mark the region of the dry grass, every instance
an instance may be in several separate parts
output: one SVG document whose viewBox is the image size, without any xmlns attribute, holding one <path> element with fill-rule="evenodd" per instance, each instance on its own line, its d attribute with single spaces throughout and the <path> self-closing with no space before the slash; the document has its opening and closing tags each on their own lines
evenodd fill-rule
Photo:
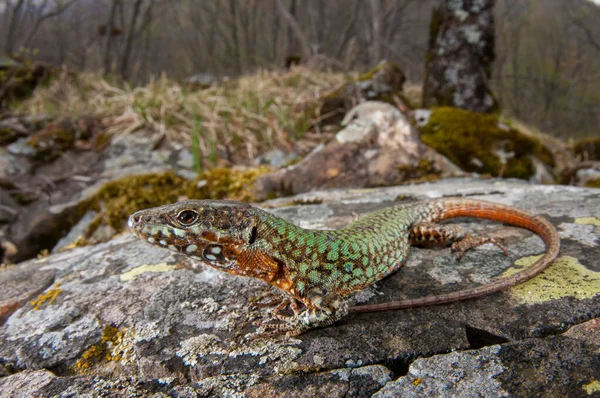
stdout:
<svg viewBox="0 0 600 398">
<path fill-rule="evenodd" d="M 270 148 L 295 149 L 301 152 L 311 149 L 313 141 L 322 140 L 321 132 L 315 127 L 320 115 L 315 114 L 314 105 L 323 93 L 348 81 L 349 77 L 342 74 L 316 72 L 303 68 L 295 68 L 290 71 L 260 72 L 202 90 L 192 90 L 163 76 L 155 79 L 143 87 L 124 87 L 111 84 L 98 75 L 86 74 L 78 76 L 66 73 L 53 80 L 48 86 L 38 88 L 32 97 L 18 105 L 15 110 L 20 113 L 61 117 L 97 116 L 103 118 L 110 134 L 127 134 L 140 129 L 145 129 L 162 133 L 170 140 L 195 148 L 202 163 L 215 165 L 224 159 L 228 162 L 243 163 Z"/>
</svg>

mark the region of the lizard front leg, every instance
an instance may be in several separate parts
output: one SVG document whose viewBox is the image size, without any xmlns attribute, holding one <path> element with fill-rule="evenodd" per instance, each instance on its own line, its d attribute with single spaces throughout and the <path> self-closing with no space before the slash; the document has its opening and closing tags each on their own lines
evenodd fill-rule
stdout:
<svg viewBox="0 0 600 398">
<path fill-rule="evenodd" d="M 296 336 L 312 328 L 328 326 L 336 322 L 348 314 L 349 308 L 347 301 L 340 296 L 333 294 L 327 294 L 325 290 L 317 287 L 308 290 L 306 297 L 298 300 L 304 304 L 304 308 L 300 310 L 292 305 L 295 299 L 290 299 L 290 304 L 294 312 L 294 316 L 291 316 L 286 319 L 278 318 L 285 321 L 282 323 L 277 323 L 263 322 L 258 324 L 260 330 L 252 336 L 255 337 L 260 337 L 268 335 L 275 335 L 284 333 L 288 336 Z"/>
</svg>

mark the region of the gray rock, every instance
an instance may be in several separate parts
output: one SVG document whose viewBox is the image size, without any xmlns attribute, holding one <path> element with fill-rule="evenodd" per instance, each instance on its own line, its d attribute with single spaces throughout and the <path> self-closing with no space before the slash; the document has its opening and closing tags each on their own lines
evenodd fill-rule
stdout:
<svg viewBox="0 0 600 398">
<path fill-rule="evenodd" d="M 31 146 L 27 143 L 27 138 L 22 138 L 7 146 L 6 148 L 9 153 L 13 155 L 27 157 L 34 157 L 36 154 L 36 149 Z"/>
<path fill-rule="evenodd" d="M 292 162 L 298 158 L 297 154 L 292 152 L 286 153 L 279 149 L 275 149 L 267 152 L 259 156 L 255 159 L 255 163 L 258 164 L 268 165 L 272 167 L 282 167 Z"/>
<path fill-rule="evenodd" d="M 351 315 L 331 327 L 312 330 L 294 338 L 244 339 L 265 311 L 251 308 L 248 301 L 266 291 L 263 282 L 224 274 L 126 235 L 99 245 L 80 248 L 25 262 L 0 272 L 2 286 L 11 281 L 12 287 L 1 292 L 1 303 L 16 303 L 0 329 L 0 363 L 13 375 L 0 377 L 0 390 L 36 396 L 248 396 L 504 396 L 584 396 L 598 390 L 600 371 L 598 328 L 600 321 L 599 219 L 600 190 L 558 186 L 538 186 L 516 181 L 456 179 L 424 184 L 365 190 L 339 190 L 315 192 L 264 203 L 263 207 L 301 226 L 313 228 L 339 228 L 359 215 L 399 202 L 454 195 L 479 198 L 515 206 L 545 217 L 556 226 L 562 237 L 561 257 L 543 274 L 508 291 L 452 304 L 401 311 Z M 498 236 L 509 247 L 510 255 L 505 257 L 494 247 L 483 246 L 457 261 L 448 249 L 413 249 L 404 268 L 356 296 L 356 302 L 380 302 L 439 293 L 485 283 L 514 265 L 519 267 L 544 250 L 542 241 L 527 231 L 490 222 L 458 220 L 464 228 L 477 234 Z"/>
<path fill-rule="evenodd" d="M 209 73 L 199 73 L 188 77 L 184 79 L 184 83 L 189 86 L 193 88 L 207 88 L 218 82 L 218 79 L 213 75 Z"/>
<path fill-rule="evenodd" d="M 321 189 L 347 187 L 359 188 L 394 185 L 413 179 L 443 177 L 461 175 L 462 171 L 446 158 L 421 142 L 419 138 L 419 132 L 399 110 L 388 104 L 370 100 L 350 110 L 343 121 L 347 124 L 344 129 L 337 133 L 335 139 L 323 146 L 319 146 L 299 162 L 285 168 L 260 177 L 255 184 L 257 196 L 265 198 L 274 194 L 285 195 L 296 194 Z"/>
<path fill-rule="evenodd" d="M 18 262 L 34 257 L 43 250 L 57 250 L 81 236 L 80 232 L 85 228 L 85 219 L 75 230 L 71 229 L 79 222 L 82 215 L 80 205 L 92 196 L 106 183 L 124 176 L 168 171 L 176 167 L 180 174 L 194 176 L 193 170 L 188 170 L 177 164 L 181 151 L 187 151 L 181 146 L 176 147 L 164 142 L 162 135 L 139 131 L 116 138 L 103 153 L 92 151 L 66 151 L 66 154 L 48 163 L 37 164 L 33 166 L 23 152 L 16 151 L 16 155 L 0 150 L 0 179 L 4 178 L 20 189 L 19 196 L 31 203 L 19 211 L 18 217 L 12 218 L 5 234 L 18 250 L 12 256 L 5 255 L 3 262 Z M 64 241 L 57 243 L 70 232 L 71 236 Z M 30 173 L 26 180 L 28 184 L 23 183 L 25 173 Z M 91 238 L 100 238 L 102 230 Z M 19 140 L 11 145 L 24 144 Z M 115 233 L 111 229 L 107 235 Z"/>
</svg>

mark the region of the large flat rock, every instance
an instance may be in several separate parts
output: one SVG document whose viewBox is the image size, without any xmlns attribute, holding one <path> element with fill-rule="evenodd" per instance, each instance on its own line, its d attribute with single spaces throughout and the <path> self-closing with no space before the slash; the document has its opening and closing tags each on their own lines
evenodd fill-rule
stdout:
<svg viewBox="0 0 600 398">
<path fill-rule="evenodd" d="M 523 285 L 478 299 L 420 309 L 351 315 L 331 327 L 313 330 L 295 338 L 244 339 L 254 328 L 251 321 L 262 314 L 249 303 L 266 290 L 264 283 L 200 267 L 194 270 L 187 258 L 152 246 L 127 234 L 100 245 L 80 248 L 19 264 L 0 273 L 2 280 L 12 283 L 0 293 L 0 302 L 14 304 L 0 330 L 0 394 L 11 396 L 143 395 L 170 396 L 379 396 L 514 396 L 551 395 L 583 396 L 600 391 L 600 364 L 598 330 L 600 315 L 600 219 L 600 190 L 555 186 L 536 186 L 514 181 L 456 179 L 424 184 L 376 189 L 323 191 L 263 203 L 264 208 L 307 228 L 338 228 L 362 214 L 395 204 L 422 199 L 459 195 L 516 206 L 547 218 L 562 235 L 560 258 L 545 272 Z M 477 234 L 498 236 L 510 250 L 508 257 L 489 244 L 470 252 L 458 262 L 448 249 L 413 249 L 403 269 L 359 294 L 357 301 L 373 303 L 433 294 L 483 284 L 506 271 L 528 264 L 545 249 L 542 240 L 526 230 L 480 220 L 460 219 L 460 225 Z"/>
</svg>

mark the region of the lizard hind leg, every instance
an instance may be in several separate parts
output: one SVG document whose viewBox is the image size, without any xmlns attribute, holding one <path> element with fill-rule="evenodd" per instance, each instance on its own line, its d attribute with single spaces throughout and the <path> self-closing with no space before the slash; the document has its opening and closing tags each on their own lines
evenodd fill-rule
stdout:
<svg viewBox="0 0 600 398">
<path fill-rule="evenodd" d="M 451 244 L 451 250 L 456 253 L 458 259 L 462 258 L 465 253 L 470 250 L 487 243 L 491 243 L 501 249 L 508 256 L 508 249 L 503 245 L 494 237 L 479 237 L 466 233 L 459 225 L 442 225 L 430 223 L 421 223 L 411 227 L 409 238 L 409 244 L 417 246 L 446 246 Z"/>
<path fill-rule="evenodd" d="M 337 294 L 328 294 L 320 288 L 312 288 L 307 294 L 307 298 L 312 305 L 307 305 L 306 310 L 297 318 L 304 329 L 308 329 L 316 327 L 321 327 L 331 325 L 349 313 L 349 307 L 347 301 Z"/>
</svg>

